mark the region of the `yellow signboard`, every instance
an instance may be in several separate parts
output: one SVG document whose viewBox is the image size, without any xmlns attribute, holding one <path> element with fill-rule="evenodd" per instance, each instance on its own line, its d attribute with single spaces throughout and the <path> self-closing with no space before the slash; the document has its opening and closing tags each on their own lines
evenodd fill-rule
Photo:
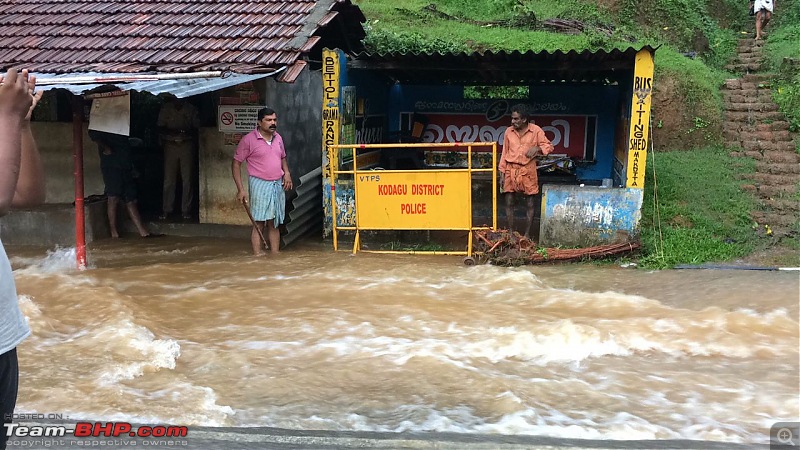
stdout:
<svg viewBox="0 0 800 450">
<path fill-rule="evenodd" d="M 323 147 L 323 155 L 327 155 L 328 164 L 323 164 L 323 178 L 330 178 L 331 174 L 331 167 L 336 167 L 336 154 L 329 146 L 339 144 L 340 122 L 339 94 L 340 88 L 340 68 L 339 55 L 335 50 L 323 49 L 323 68 L 322 72 L 323 84 L 322 125 Z"/>
<path fill-rule="evenodd" d="M 628 153 L 626 187 L 644 189 L 645 167 L 650 138 L 649 133 L 654 67 L 653 55 L 650 51 L 643 49 L 637 53 L 635 61 L 632 104 Z"/>
<path fill-rule="evenodd" d="M 360 229 L 389 230 L 405 229 L 410 230 L 432 230 L 469 229 L 471 225 L 471 174 L 465 170 L 448 170 L 438 171 L 426 170 L 417 172 L 399 171 L 360 172 L 356 176 L 356 205 L 357 225 Z"/>
</svg>

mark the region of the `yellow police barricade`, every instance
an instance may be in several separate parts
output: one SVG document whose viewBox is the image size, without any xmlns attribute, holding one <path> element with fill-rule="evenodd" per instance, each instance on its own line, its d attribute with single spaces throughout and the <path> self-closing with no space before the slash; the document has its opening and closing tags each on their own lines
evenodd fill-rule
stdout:
<svg viewBox="0 0 800 450">
<path fill-rule="evenodd" d="M 475 262 L 469 260 L 473 254 L 473 230 L 484 230 L 490 227 L 473 227 L 472 186 L 473 174 L 480 172 L 491 172 L 492 184 L 492 229 L 497 229 L 497 142 L 471 142 L 467 143 L 377 144 L 343 144 L 330 146 L 328 152 L 331 169 L 331 208 L 333 220 L 333 240 L 334 250 L 338 251 L 338 231 L 345 230 L 356 231 L 352 252 L 440 254 L 445 255 L 466 255 L 465 263 Z M 468 232 L 466 251 L 421 251 L 361 250 L 361 230 L 463 230 Z M 466 168 L 428 168 L 412 170 L 381 170 L 359 169 L 358 154 L 374 149 L 387 149 L 391 151 L 425 149 L 459 151 L 466 147 Z M 338 177 L 345 174 L 354 176 L 355 226 L 339 226 L 337 215 L 336 187 Z M 473 147 L 491 147 L 491 168 L 473 168 Z M 338 170 L 340 153 L 345 149 L 349 149 L 352 156 L 352 170 Z"/>
</svg>

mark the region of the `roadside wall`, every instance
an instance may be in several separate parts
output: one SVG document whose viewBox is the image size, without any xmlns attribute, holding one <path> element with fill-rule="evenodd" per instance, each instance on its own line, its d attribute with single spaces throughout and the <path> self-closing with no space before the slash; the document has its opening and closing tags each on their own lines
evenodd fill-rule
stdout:
<svg viewBox="0 0 800 450">
<path fill-rule="evenodd" d="M 73 138 L 73 124 L 69 122 L 32 122 L 32 131 L 43 162 L 46 178 L 46 203 L 71 203 L 75 201 L 74 188 L 74 165 L 72 152 Z M 83 132 L 84 174 L 85 179 L 84 186 L 85 196 L 104 194 L 104 189 L 97 146 L 89 139 L 87 129 L 88 124 L 84 124 Z"/>
</svg>

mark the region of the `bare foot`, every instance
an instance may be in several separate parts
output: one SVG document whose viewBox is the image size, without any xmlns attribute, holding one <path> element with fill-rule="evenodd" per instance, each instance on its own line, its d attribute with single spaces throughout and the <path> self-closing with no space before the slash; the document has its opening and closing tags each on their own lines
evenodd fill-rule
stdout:
<svg viewBox="0 0 800 450">
<path fill-rule="evenodd" d="M 265 257 L 266 255 L 267 254 L 262 252 L 260 253 L 256 253 L 252 256 L 257 257 Z"/>
</svg>

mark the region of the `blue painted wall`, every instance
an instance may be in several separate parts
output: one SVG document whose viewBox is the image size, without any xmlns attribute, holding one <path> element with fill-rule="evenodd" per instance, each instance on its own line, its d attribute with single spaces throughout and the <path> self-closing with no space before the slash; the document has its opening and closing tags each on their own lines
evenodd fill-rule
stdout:
<svg viewBox="0 0 800 450">
<path fill-rule="evenodd" d="M 598 180 L 611 177 L 612 172 L 615 125 L 619 110 L 620 87 L 577 84 L 556 84 L 549 86 L 530 86 L 530 100 L 508 100 L 509 106 L 519 102 L 534 106 L 533 114 L 552 115 L 597 115 L 596 148 L 596 161 L 577 168 L 578 180 Z M 441 103 L 457 103 L 467 106 L 463 113 L 485 113 L 487 108 L 495 100 L 464 100 L 462 86 L 423 86 L 394 84 L 389 87 L 387 110 L 389 132 L 400 129 L 400 114 L 404 112 L 454 112 Z M 368 84 L 358 85 L 357 89 L 369 89 Z"/>
<path fill-rule="evenodd" d="M 641 216 L 641 207 L 643 199 L 643 190 L 630 188 L 605 188 L 592 186 L 562 185 L 545 184 L 543 188 L 540 233 L 540 244 L 547 246 L 561 245 L 581 247 L 626 242 L 639 235 L 639 223 Z"/>
</svg>

